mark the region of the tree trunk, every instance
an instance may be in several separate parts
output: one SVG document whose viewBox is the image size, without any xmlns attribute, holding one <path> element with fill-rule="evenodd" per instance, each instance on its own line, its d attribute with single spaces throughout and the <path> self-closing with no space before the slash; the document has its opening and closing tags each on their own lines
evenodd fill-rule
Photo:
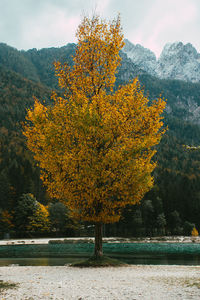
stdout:
<svg viewBox="0 0 200 300">
<path fill-rule="evenodd" d="M 103 256 L 102 239 L 102 224 L 100 223 L 96 223 L 95 226 L 95 247 L 94 254 L 97 259 L 101 257 L 102 256 Z"/>
</svg>

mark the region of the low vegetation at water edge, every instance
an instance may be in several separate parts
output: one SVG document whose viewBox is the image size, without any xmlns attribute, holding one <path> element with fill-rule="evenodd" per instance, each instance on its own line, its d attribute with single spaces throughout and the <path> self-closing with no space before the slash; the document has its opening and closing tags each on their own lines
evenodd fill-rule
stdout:
<svg viewBox="0 0 200 300">
<path fill-rule="evenodd" d="M 18 286 L 18 284 L 16 283 L 8 282 L 1 280 L 0 281 L 0 292 L 3 290 L 7 289 L 11 289 L 19 287 Z"/>
</svg>

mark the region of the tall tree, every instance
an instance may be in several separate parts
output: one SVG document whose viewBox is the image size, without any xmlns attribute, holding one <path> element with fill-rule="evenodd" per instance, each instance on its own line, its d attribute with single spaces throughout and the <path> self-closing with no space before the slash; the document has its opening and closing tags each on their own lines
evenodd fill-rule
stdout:
<svg viewBox="0 0 200 300">
<path fill-rule="evenodd" d="M 30 219 L 35 213 L 37 209 L 37 201 L 35 197 L 31 194 L 23 194 L 20 198 L 15 209 L 15 225 L 18 232 L 18 233 L 23 232 L 23 234 L 28 230 L 29 222 L 30 224 Z"/>
<path fill-rule="evenodd" d="M 156 164 L 151 160 L 155 152 L 154 146 L 158 144 L 163 133 L 161 115 L 165 106 L 165 102 L 161 97 L 150 104 L 148 98 L 144 94 L 137 79 L 114 91 L 115 78 L 116 70 L 120 63 L 119 51 L 124 45 L 119 17 L 110 23 L 101 20 L 97 15 L 90 19 L 85 17 L 79 26 L 77 32 L 78 43 L 73 66 L 69 68 L 68 64 L 55 63 L 56 73 L 58 77 L 60 87 L 64 89 L 64 97 L 59 97 L 55 92 L 52 96 L 54 103 L 50 106 L 44 106 L 36 98 L 34 108 L 28 111 L 27 120 L 24 131 L 28 147 L 34 154 L 35 159 L 40 163 L 43 181 L 52 197 L 58 198 L 65 202 L 74 217 L 95 223 L 95 257 L 102 256 L 102 224 L 115 222 L 119 220 L 123 208 L 127 205 L 137 204 L 154 183 L 151 174 Z"/>
</svg>

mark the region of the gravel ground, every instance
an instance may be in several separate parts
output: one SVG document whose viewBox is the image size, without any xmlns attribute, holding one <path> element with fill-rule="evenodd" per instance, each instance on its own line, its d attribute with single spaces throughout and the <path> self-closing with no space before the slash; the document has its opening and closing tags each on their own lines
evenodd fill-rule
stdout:
<svg viewBox="0 0 200 300">
<path fill-rule="evenodd" d="M 75 268 L 67 266 L 34 266 L 26 267 L 18 266 L 0 267 L 0 280 L 8 281 L 20 284 L 16 289 L 11 289 L 1 292 L 0 299 L 34 300 L 41 299 L 71 299 L 81 300 L 90 299 L 121 300 L 126 299 L 130 300 L 139 299 L 156 300 L 160 299 L 171 300 L 169 299 L 178 300 L 200 299 L 200 266 L 167 266 L 131 265 L 133 266 L 115 268 L 111 267 L 105 268 Z"/>
</svg>

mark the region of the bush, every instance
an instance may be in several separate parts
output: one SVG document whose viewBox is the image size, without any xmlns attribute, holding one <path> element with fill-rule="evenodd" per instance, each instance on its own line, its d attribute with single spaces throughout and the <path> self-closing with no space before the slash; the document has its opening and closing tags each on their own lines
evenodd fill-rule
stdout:
<svg viewBox="0 0 200 300">
<path fill-rule="evenodd" d="M 193 229 L 194 227 L 195 229 L 195 224 L 193 223 L 191 223 L 187 221 L 185 221 L 184 224 L 184 234 L 188 236 L 190 236 Z"/>
<path fill-rule="evenodd" d="M 198 236 L 199 236 L 198 230 L 194 227 L 191 233 L 191 234 L 193 237 Z"/>
</svg>

